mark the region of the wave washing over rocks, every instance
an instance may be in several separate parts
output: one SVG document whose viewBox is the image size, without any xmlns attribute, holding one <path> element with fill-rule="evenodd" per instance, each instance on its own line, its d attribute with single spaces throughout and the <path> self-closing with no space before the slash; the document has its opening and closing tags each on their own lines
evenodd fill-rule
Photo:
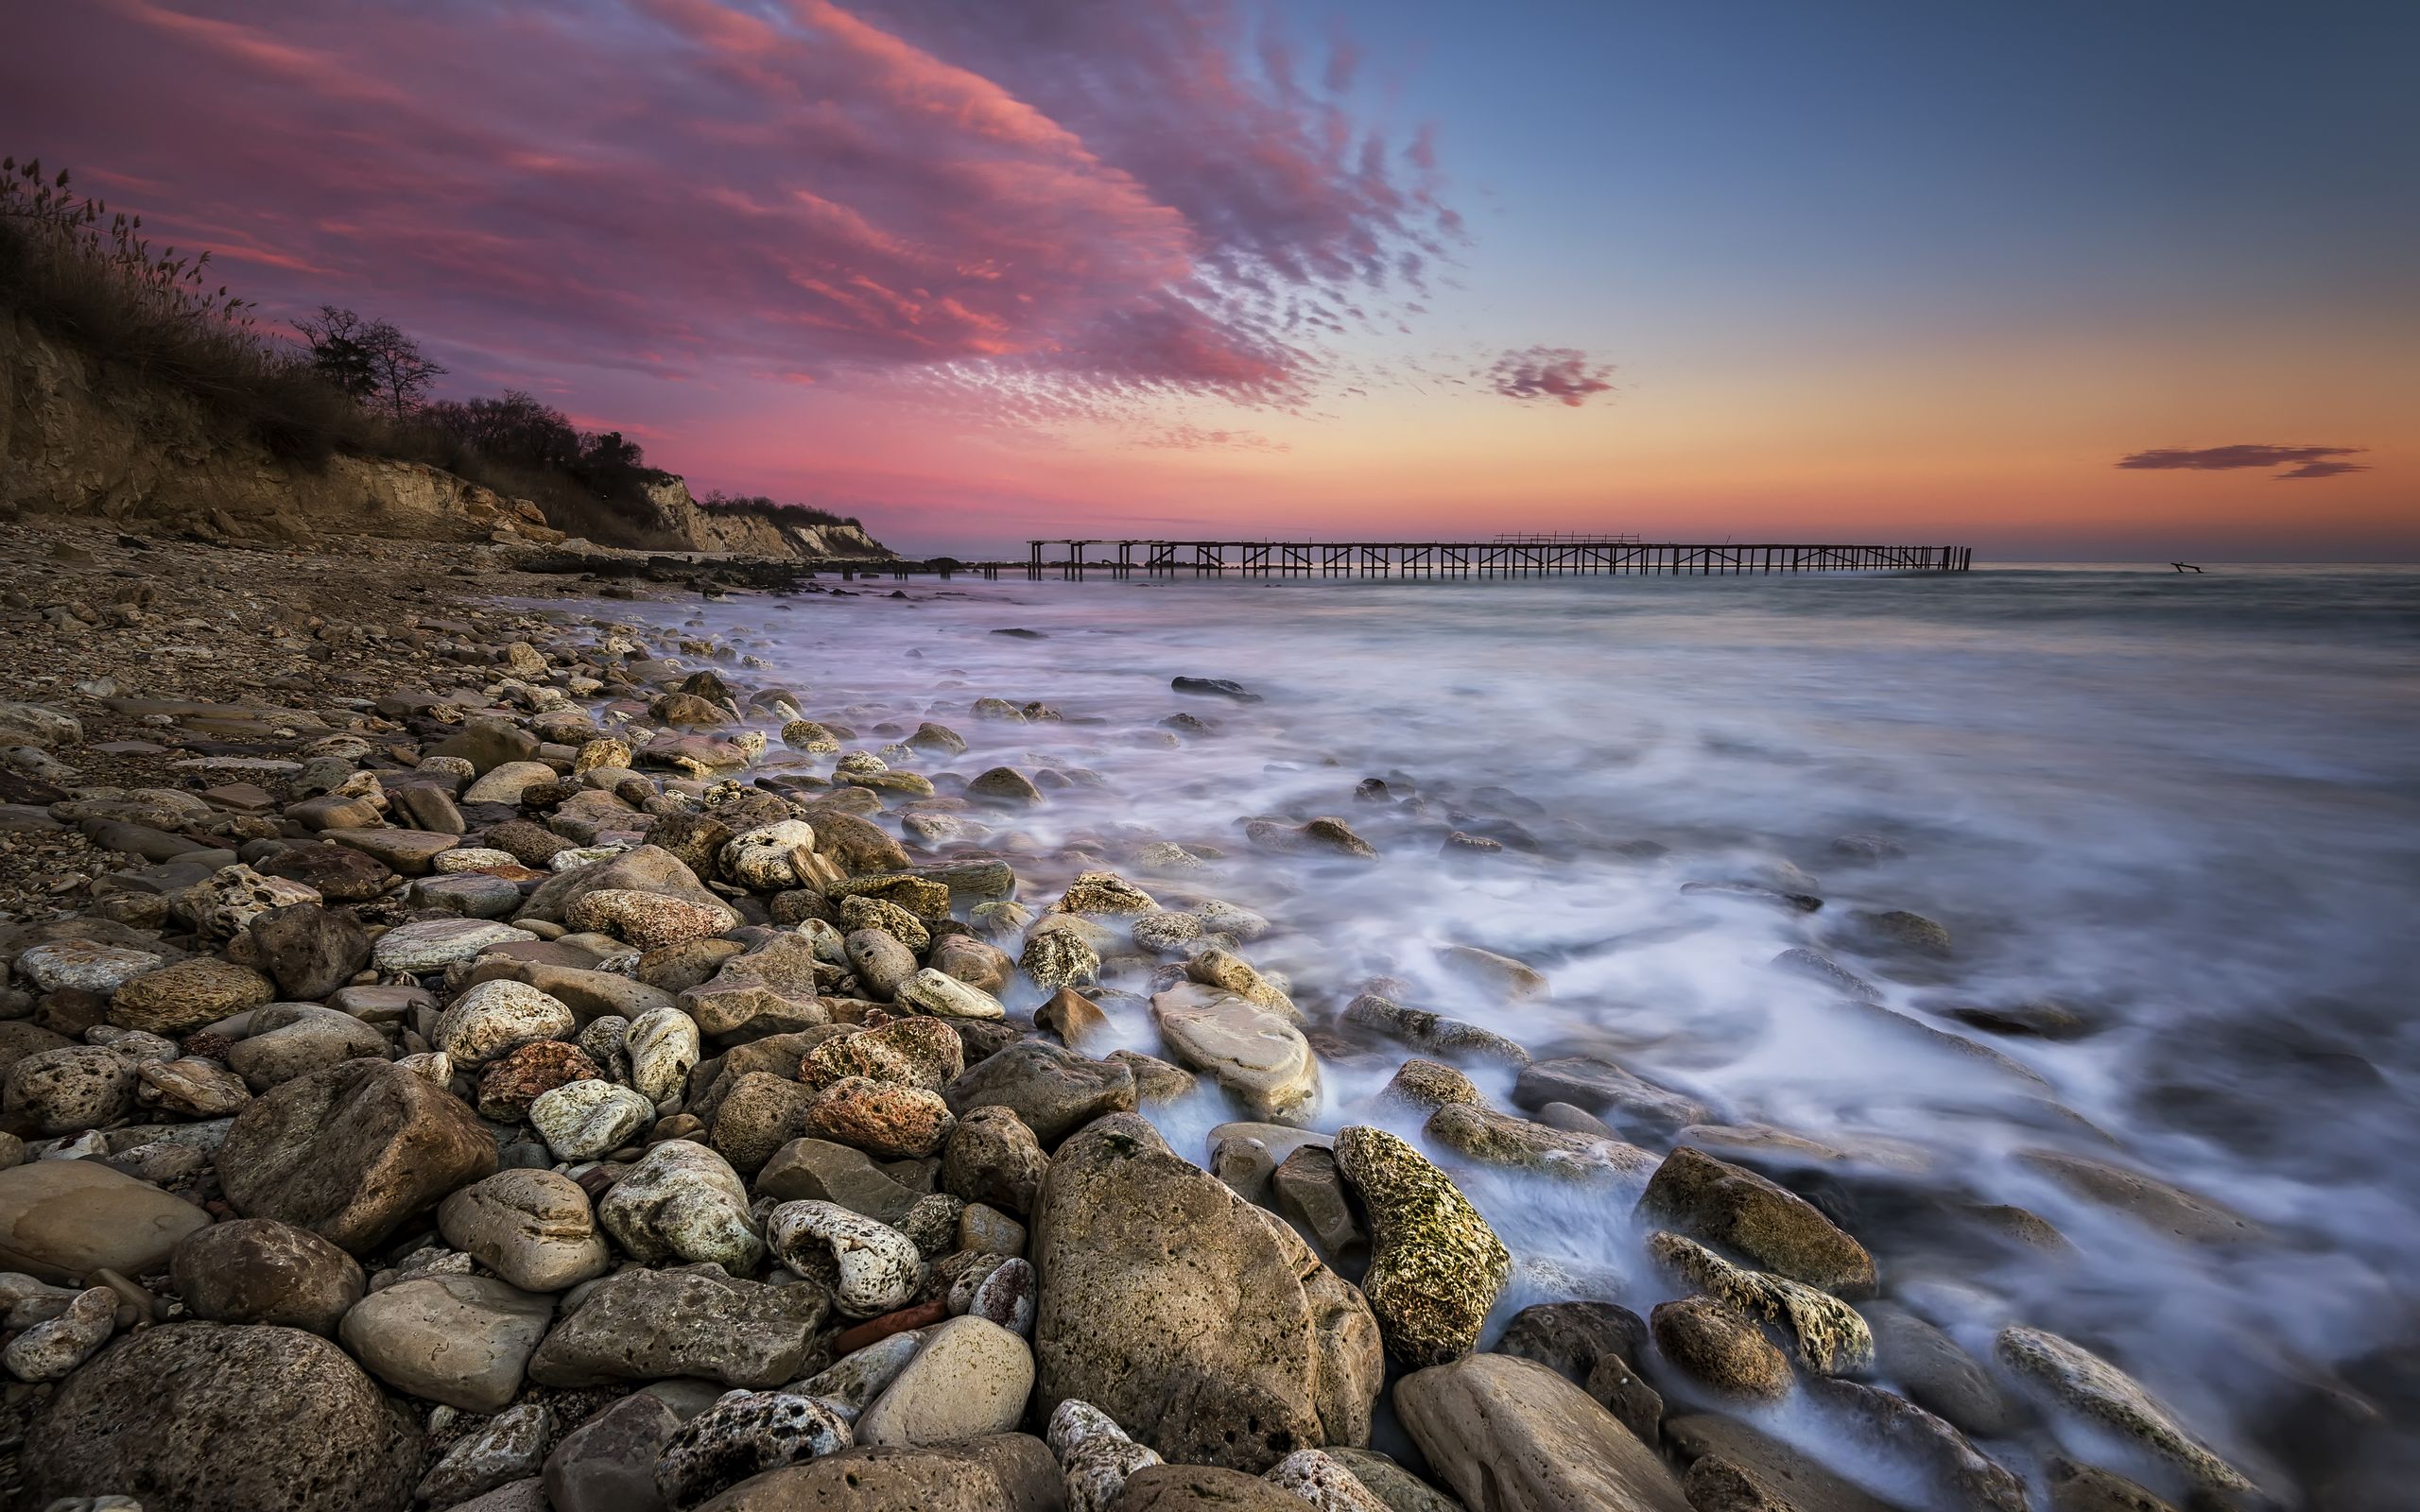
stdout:
<svg viewBox="0 0 2420 1512">
<path fill-rule="evenodd" d="M 2409 1053 L 2382 1006 L 2410 976 L 2412 715 L 2377 700 L 2412 669 L 2407 582 L 2384 589 L 2405 639 L 2376 654 L 2238 603 L 2146 637 L 2135 586 L 2048 577 L 1936 586 L 1867 583 L 1389 589 L 1087 585 L 504 608 L 426 634 L 365 633 L 225 703 L 133 687 L 1 704 L 10 848 L 108 857 L 75 912 L 9 924 L 0 1208 L 9 1421 L 20 1504 L 167 1508 L 884 1508 L 1766 1509 L 2370 1506 L 2407 1475 L 2414 1354 Z M 2256 699 L 2273 731 L 2196 718 L 2184 692 Z"/>
</svg>

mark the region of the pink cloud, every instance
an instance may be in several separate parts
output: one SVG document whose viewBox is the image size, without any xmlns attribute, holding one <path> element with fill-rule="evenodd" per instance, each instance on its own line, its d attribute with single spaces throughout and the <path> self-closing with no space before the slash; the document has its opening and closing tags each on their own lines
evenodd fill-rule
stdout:
<svg viewBox="0 0 2420 1512">
<path fill-rule="evenodd" d="M 16 22 L 0 72 L 0 117 L 12 147 L 142 184 L 146 223 L 174 240 L 216 248 L 246 293 L 279 316 L 331 301 L 376 311 L 424 336 L 471 382 L 537 383 L 544 372 L 600 369 L 678 377 L 925 385 L 945 396 L 1011 396 L 1032 414 L 1084 412 L 1170 390 L 1290 404 L 1322 381 L 1324 340 L 1417 286 L 1449 233 L 1426 133 L 1409 148 L 1372 132 L 1338 98 L 1355 72 L 1348 45 L 1331 43 L 1317 90 L 1303 82 L 1288 42 L 1217 0 L 1022 0 L 1016 5 L 794 0 L 770 9 L 706 0 L 546 0 L 510 6 L 445 0 L 406 8 L 337 8 L 279 0 L 108 0 L 93 7 L 40 7 Z"/>
<path fill-rule="evenodd" d="M 1540 347 L 1505 352 L 1484 375 L 1495 393 L 1518 400 L 1551 399 L 1572 408 L 1584 404 L 1590 397 L 1612 390 L 1612 366 L 1594 362 L 1578 349 Z"/>
</svg>

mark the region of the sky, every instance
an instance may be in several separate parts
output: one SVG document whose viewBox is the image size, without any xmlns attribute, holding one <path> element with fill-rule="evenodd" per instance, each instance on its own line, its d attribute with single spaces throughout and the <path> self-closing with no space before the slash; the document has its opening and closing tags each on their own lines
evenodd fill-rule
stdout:
<svg viewBox="0 0 2420 1512">
<path fill-rule="evenodd" d="M 447 396 L 527 388 L 591 428 L 620 428 L 695 489 L 767 494 L 853 514 L 903 550 L 1021 557 L 1027 536 L 1486 540 L 1503 531 L 1625 532 L 1660 540 L 1972 543 L 1983 559 L 2420 559 L 2420 5 L 2153 0 L 1931 1 L 1337 0 L 69 0 L 13 12 L 0 58 L 0 150 L 41 157 L 181 248 L 204 248 L 272 327 L 329 302 L 396 321 L 448 367 Z"/>
</svg>

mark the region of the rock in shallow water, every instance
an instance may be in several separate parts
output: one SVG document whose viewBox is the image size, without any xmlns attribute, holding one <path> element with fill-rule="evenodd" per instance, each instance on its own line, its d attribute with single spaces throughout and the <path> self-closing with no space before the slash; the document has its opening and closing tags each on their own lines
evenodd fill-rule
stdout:
<svg viewBox="0 0 2420 1512">
<path fill-rule="evenodd" d="M 2018 1327 L 2001 1331 L 1994 1351 L 2003 1365 L 2066 1409 L 2083 1416 L 2104 1430 L 2131 1439 L 2209 1487 L 2223 1492 L 2248 1492 L 2256 1489 L 2247 1478 L 2191 1436 L 2140 1383 L 2107 1361 L 2064 1338 L 2041 1330 Z"/>
<path fill-rule="evenodd" d="M 1374 1127 L 1353 1125 L 1335 1137 L 1335 1157 L 1340 1173 L 1360 1195 L 1371 1218 L 1373 1261 L 1361 1285 L 1382 1328 L 1389 1354 L 1413 1368 L 1453 1360 L 1473 1349 L 1487 1313 L 1511 1279 L 1511 1257 L 1490 1227 L 1448 1178 L 1404 1141 Z"/>
<path fill-rule="evenodd" d="M 1154 995 L 1151 1002 L 1153 1016 L 1175 1058 L 1216 1080 L 1242 1102 L 1252 1118 L 1275 1122 L 1306 1121 L 1316 1109 L 1321 1086 L 1318 1061 L 1301 1032 L 1284 1016 L 1218 988 L 1187 984 Z"/>
<path fill-rule="evenodd" d="M 1808 1368 L 1825 1374 L 1852 1372 L 1871 1365 L 1875 1351 L 1871 1332 L 1856 1310 L 1834 1296 L 1792 1280 L 1735 1266 L 1695 1241 L 1668 1232 L 1657 1232 L 1648 1242 L 1649 1254 L 1678 1278 L 1777 1328 L 1795 1341 L 1797 1358 Z"/>
<path fill-rule="evenodd" d="M 1775 1274 L 1851 1298 L 1872 1296 L 1876 1282 L 1875 1264 L 1866 1249 L 1807 1202 L 1767 1178 L 1684 1145 L 1674 1150 L 1656 1170 L 1637 1206 L 1643 1219 L 1742 1253 Z"/>
</svg>

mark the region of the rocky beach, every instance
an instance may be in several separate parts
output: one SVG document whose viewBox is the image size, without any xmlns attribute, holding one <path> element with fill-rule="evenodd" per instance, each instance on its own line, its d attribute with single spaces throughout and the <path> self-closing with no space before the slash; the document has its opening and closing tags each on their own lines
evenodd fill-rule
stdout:
<svg viewBox="0 0 2420 1512">
<path fill-rule="evenodd" d="M 2246 1468 L 2113 1358 L 2021 1315 L 1963 1327 L 1944 1252 L 2058 1270 L 2075 1246 L 2048 1217 L 1966 1191 L 1919 1146 L 1782 1127 L 1555 1027 L 1556 968 L 1469 939 L 1439 946 L 1434 975 L 1365 972 L 1328 924 L 1393 857 L 1472 889 L 1494 868 L 1554 869 L 1551 829 L 1409 794 L 1410 778 L 1307 766 L 1330 800 L 1233 814 L 1222 833 L 1050 823 L 1052 811 L 1117 801 L 1118 780 L 1042 747 L 1074 738 L 1181 770 L 1184 750 L 1271 713 L 1251 682 L 1179 670 L 1123 722 L 1058 709 L 960 667 L 916 669 L 930 696 L 833 703 L 728 625 L 939 609 L 935 592 L 813 581 L 787 596 L 722 585 L 711 561 L 675 582 L 523 572 L 539 545 L 365 542 L 325 554 L 14 524 L 7 536 L 4 870 L 0 1225 L 9 1490 L 26 1508 L 725 1509 L 1322 1507 L 1329 1512 L 1978 1508 L 2082 1512 L 2295 1504 L 2273 1457 Z M 1876 982 L 1941 982 L 1956 949 L 1941 921 L 1901 909 L 1858 911 L 1839 946 L 1773 952 L 1770 977 L 2049 1094 L 2002 1049 L 2080 1034 L 2047 1006 L 1973 1012 L 1956 1033 L 1887 1006 Z M 2028 1157 L 2067 1190 L 2185 1246 L 2245 1248 L 2274 1241 L 2254 1218 L 2114 1160 L 2044 1150 Z M 1667 872 L 1662 890 L 1785 921 L 1824 910 L 1823 882 L 1778 860 L 1760 871 Z M 1899 839 L 1839 834 L 1823 853 L 1841 869 L 1889 863 Z M 2350 1390 L 2314 1391 L 2308 1413 L 2359 1415 Z"/>
</svg>

